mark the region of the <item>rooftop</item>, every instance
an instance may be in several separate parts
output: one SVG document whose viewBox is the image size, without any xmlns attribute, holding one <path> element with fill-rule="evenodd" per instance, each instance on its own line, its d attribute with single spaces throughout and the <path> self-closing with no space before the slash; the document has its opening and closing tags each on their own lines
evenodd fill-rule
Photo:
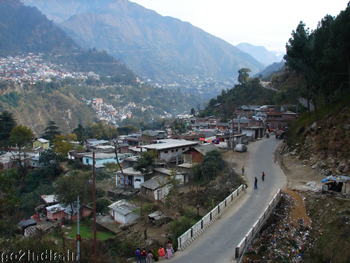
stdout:
<svg viewBox="0 0 350 263">
<path fill-rule="evenodd" d="M 41 197 L 46 204 L 57 203 L 57 197 L 54 195 L 42 195 Z"/>
<path fill-rule="evenodd" d="M 198 144 L 198 142 L 189 141 L 183 140 L 170 139 L 166 139 L 157 141 L 159 143 L 142 146 L 139 147 L 144 148 L 148 150 L 162 150 L 179 147 L 189 146 L 193 146 Z"/>
<path fill-rule="evenodd" d="M 132 213 L 135 208 L 136 208 L 133 204 L 129 203 L 125 200 L 120 200 L 116 202 L 107 207 L 123 215 L 126 215 Z"/>
</svg>

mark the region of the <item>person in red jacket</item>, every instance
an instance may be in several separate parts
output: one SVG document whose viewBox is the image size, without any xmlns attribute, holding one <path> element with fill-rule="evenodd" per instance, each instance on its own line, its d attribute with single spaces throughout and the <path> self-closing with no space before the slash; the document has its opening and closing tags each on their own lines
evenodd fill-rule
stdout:
<svg viewBox="0 0 350 263">
<path fill-rule="evenodd" d="M 165 256 L 165 251 L 163 247 L 162 245 L 158 251 L 159 258 L 161 258 Z"/>
<path fill-rule="evenodd" d="M 147 253 L 145 249 L 145 247 L 141 253 L 141 261 L 142 263 L 146 263 Z"/>
</svg>

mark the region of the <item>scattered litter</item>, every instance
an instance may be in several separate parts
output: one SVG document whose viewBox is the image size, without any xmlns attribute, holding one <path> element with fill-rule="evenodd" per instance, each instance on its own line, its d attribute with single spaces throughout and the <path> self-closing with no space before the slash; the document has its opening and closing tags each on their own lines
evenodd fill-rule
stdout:
<svg viewBox="0 0 350 263">
<path fill-rule="evenodd" d="M 308 186 L 308 190 L 313 191 L 318 191 L 319 189 L 317 187 L 316 182 L 312 181 L 309 181 L 306 185 Z"/>
</svg>

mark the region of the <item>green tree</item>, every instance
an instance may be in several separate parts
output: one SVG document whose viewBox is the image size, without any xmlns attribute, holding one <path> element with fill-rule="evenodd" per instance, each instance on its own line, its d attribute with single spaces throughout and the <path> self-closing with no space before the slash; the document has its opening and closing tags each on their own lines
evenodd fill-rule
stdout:
<svg viewBox="0 0 350 263">
<path fill-rule="evenodd" d="M 55 122 L 51 120 L 47 124 L 47 128 L 46 126 L 45 131 L 43 135 L 42 134 L 42 138 L 49 140 L 51 145 L 53 144 L 53 140 L 54 140 L 56 135 L 60 135 L 62 133 L 58 130 L 60 129 L 57 127 Z"/>
<path fill-rule="evenodd" d="M 79 195 L 81 202 L 86 204 L 90 201 L 91 193 L 92 195 L 91 189 L 91 185 L 89 182 L 90 176 L 85 175 L 80 171 L 73 171 L 67 175 L 61 176 L 56 180 L 55 189 L 55 193 L 57 197 L 58 202 L 66 206 L 70 206 L 72 212 L 74 208 Z"/>
<path fill-rule="evenodd" d="M 194 116 L 195 116 L 195 109 L 193 108 L 191 108 L 191 110 L 190 114 Z"/>
<path fill-rule="evenodd" d="M 238 78 L 238 82 L 241 84 L 247 84 L 249 81 L 249 72 L 250 72 L 252 71 L 248 68 L 243 68 L 238 71 L 239 75 Z"/>
<path fill-rule="evenodd" d="M 195 173 L 195 180 L 203 184 L 205 184 L 213 180 L 218 176 L 220 172 L 224 170 L 227 165 L 225 161 L 224 161 L 222 157 L 222 153 L 216 150 L 207 153 L 204 157 L 201 163 L 195 166 L 194 175 Z"/>
<path fill-rule="evenodd" d="M 19 205 L 21 200 L 18 196 L 17 191 L 15 187 L 16 183 L 16 171 L 12 169 L 7 171 L 0 171 L 0 191 L 2 195 L 0 199 L 0 228 L 3 233 L 11 239 L 12 238 L 12 234 L 15 228 L 17 228 L 17 223 L 20 219 L 21 214 L 19 210 Z"/>
<path fill-rule="evenodd" d="M 86 136 L 85 129 L 81 124 L 78 124 L 76 128 L 73 131 L 74 135 L 75 133 L 77 137 L 77 140 L 81 142 L 89 137 Z"/>
<path fill-rule="evenodd" d="M 94 123 L 91 127 L 91 134 L 92 138 L 98 139 L 102 139 L 103 135 L 103 132 L 100 126 L 101 125 L 95 124 Z"/>
<path fill-rule="evenodd" d="M 22 149 L 26 147 L 31 148 L 31 144 L 34 139 L 34 135 L 32 131 L 26 126 L 18 125 L 13 128 L 11 132 L 10 140 L 12 144 L 16 145 L 18 148 L 19 153 L 17 157 L 16 155 L 15 157 L 18 161 L 19 166 L 22 168 L 23 173 L 25 173 L 25 164 L 21 162 L 22 156 L 21 158 L 22 153 Z"/>
<path fill-rule="evenodd" d="M 0 115 L 0 146 L 6 148 L 8 148 L 10 145 L 11 144 L 10 137 L 12 129 L 16 126 L 16 121 L 12 113 L 11 113 L 7 111 L 3 111 Z"/>
<path fill-rule="evenodd" d="M 146 152 L 141 152 L 133 169 L 140 172 L 145 176 L 151 173 L 156 166 L 155 159 L 157 155 L 158 154 L 154 151 L 148 151 Z"/>
<path fill-rule="evenodd" d="M 349 2 L 346 9 L 340 12 L 336 19 L 332 23 L 330 39 L 330 46 L 341 56 L 337 56 L 338 62 L 341 67 L 342 71 L 337 73 L 348 77 L 345 81 L 348 85 L 349 90 L 350 92 L 350 34 L 349 36 L 350 28 L 350 5 Z"/>
<path fill-rule="evenodd" d="M 53 141 L 53 148 L 55 151 L 55 152 L 59 154 L 60 158 L 67 158 L 68 154 L 68 152 L 74 148 L 74 146 L 70 141 L 70 140 L 69 136 L 61 135 L 56 135 L 54 140 Z"/>
<path fill-rule="evenodd" d="M 180 180 L 176 178 L 176 171 L 173 169 L 171 169 L 170 175 L 166 176 L 166 180 L 163 182 L 163 186 L 167 186 L 169 188 L 169 192 L 167 196 L 166 197 L 166 203 L 170 204 L 176 204 L 181 215 L 183 215 L 185 211 L 185 208 L 184 203 L 180 196 L 180 185 L 181 181 Z"/>
<path fill-rule="evenodd" d="M 40 153 L 39 154 L 39 163 L 43 163 L 44 165 L 45 166 L 50 165 L 52 163 L 58 163 L 58 158 L 57 154 L 54 150 L 49 148 L 45 150 Z"/>
<path fill-rule="evenodd" d="M 308 111 L 310 116 L 310 80 L 309 75 L 311 62 L 312 46 L 312 42 L 310 36 L 309 28 L 305 28 L 305 25 L 301 20 L 295 31 L 292 31 L 292 36 L 289 40 L 286 46 L 286 54 L 284 57 L 288 66 L 296 72 L 300 72 L 303 74 L 306 84 L 306 91 L 308 106 Z"/>
</svg>

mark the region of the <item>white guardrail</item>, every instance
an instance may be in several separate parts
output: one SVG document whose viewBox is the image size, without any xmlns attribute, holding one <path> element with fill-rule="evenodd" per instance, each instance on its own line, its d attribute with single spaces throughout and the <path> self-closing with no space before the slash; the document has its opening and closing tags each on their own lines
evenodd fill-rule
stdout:
<svg viewBox="0 0 350 263">
<path fill-rule="evenodd" d="M 233 192 L 224 200 L 206 215 L 182 235 L 178 239 L 178 251 L 184 250 L 184 249 L 200 235 L 214 222 L 221 216 L 239 195 L 247 188 L 246 185 L 242 185 Z"/>
<path fill-rule="evenodd" d="M 280 189 L 279 189 L 267 206 L 264 211 L 260 216 L 259 218 L 238 245 L 235 249 L 235 258 L 238 259 L 242 256 L 247 248 L 254 237 L 256 233 L 258 233 L 260 229 L 265 222 L 267 220 L 271 213 L 279 202 L 281 198 L 282 194 Z M 240 263 L 240 260 L 236 261 Z"/>
</svg>

